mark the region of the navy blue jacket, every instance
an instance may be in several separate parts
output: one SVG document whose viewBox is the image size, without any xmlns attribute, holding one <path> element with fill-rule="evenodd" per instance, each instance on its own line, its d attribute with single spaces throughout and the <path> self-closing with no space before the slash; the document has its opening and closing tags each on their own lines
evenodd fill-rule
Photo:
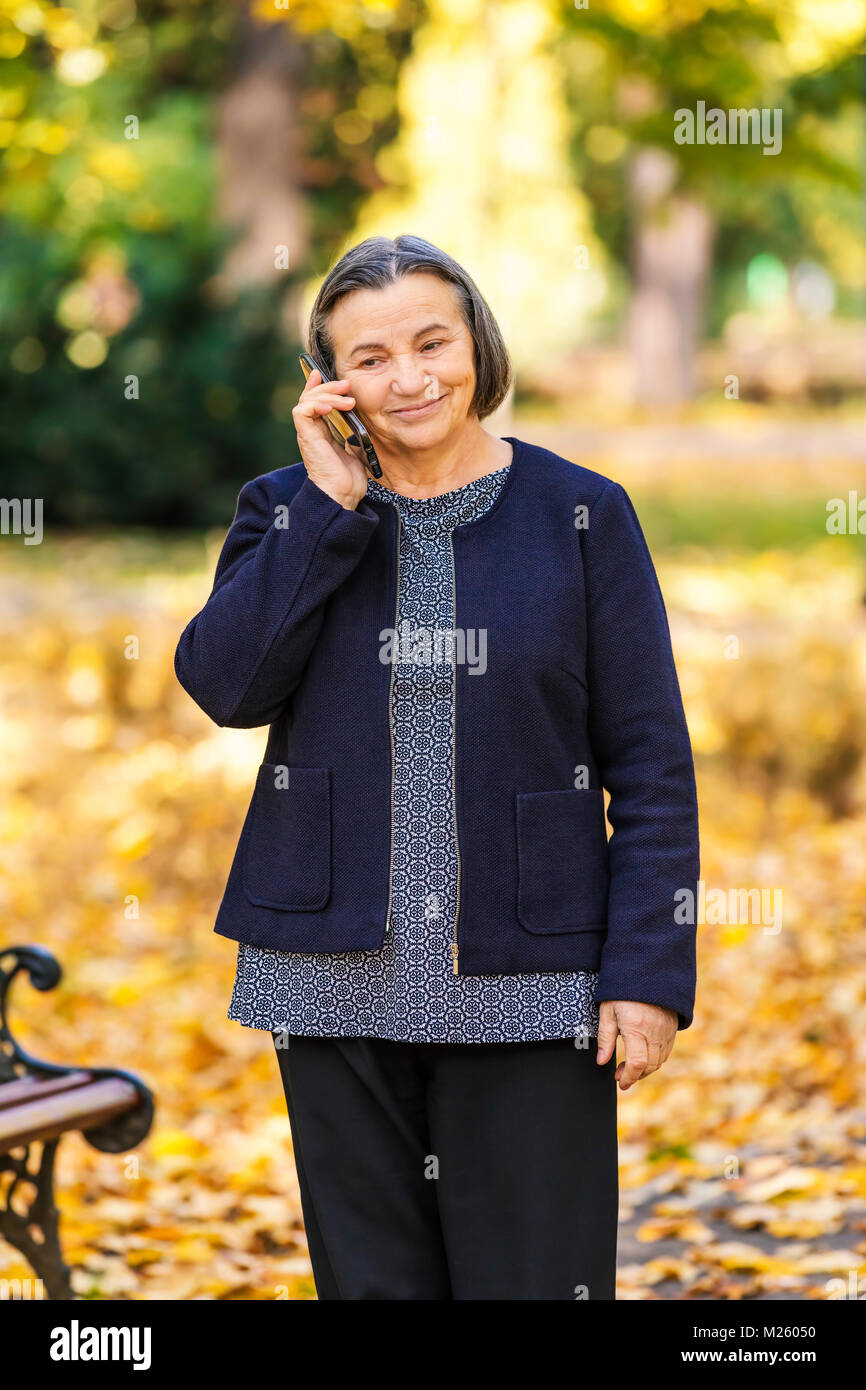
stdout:
<svg viewBox="0 0 866 1390">
<path fill-rule="evenodd" d="M 509 437 L 515 457 L 491 509 L 453 531 L 454 631 L 486 630 L 486 669 L 454 648 L 453 763 L 458 902 L 452 948 L 455 974 L 599 970 L 596 998 L 647 1001 L 677 1010 L 681 1029 L 693 1020 L 699 841 L 694 765 L 659 584 L 634 507 L 622 485 L 547 450 Z M 389 923 L 392 852 L 392 742 L 390 695 L 395 664 L 386 635 L 396 627 L 400 517 L 394 504 L 362 499 L 353 512 L 318 488 L 300 462 L 246 483 L 219 560 L 211 596 L 180 637 L 174 665 L 182 686 L 219 726 L 271 728 L 215 927 L 217 934 L 258 946 L 302 953 L 381 949 Z M 606 833 L 603 787 L 609 792 L 610 841 Z"/>
</svg>

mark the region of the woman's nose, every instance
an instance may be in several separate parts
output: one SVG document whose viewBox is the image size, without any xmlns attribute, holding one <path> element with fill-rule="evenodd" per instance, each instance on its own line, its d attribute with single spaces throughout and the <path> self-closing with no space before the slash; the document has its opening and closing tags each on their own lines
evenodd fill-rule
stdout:
<svg viewBox="0 0 866 1390">
<path fill-rule="evenodd" d="M 409 400 L 417 399 L 424 394 L 425 389 L 435 375 L 425 368 L 425 364 L 418 362 L 406 362 L 399 364 L 395 363 L 392 368 L 390 385 L 392 393 L 402 399 Z"/>
</svg>

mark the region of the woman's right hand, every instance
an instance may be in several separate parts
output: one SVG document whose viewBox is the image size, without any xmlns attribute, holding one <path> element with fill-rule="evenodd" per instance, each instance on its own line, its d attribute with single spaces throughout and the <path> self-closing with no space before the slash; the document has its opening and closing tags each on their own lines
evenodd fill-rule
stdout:
<svg viewBox="0 0 866 1390">
<path fill-rule="evenodd" d="M 311 480 L 343 507 L 354 510 L 367 489 L 367 475 L 359 446 L 340 447 L 332 437 L 323 417 L 333 409 L 351 409 L 355 403 L 354 397 L 348 393 L 349 383 L 347 379 L 325 382 L 318 370 L 312 370 L 306 381 L 304 389 L 292 413 L 303 463 Z"/>
</svg>

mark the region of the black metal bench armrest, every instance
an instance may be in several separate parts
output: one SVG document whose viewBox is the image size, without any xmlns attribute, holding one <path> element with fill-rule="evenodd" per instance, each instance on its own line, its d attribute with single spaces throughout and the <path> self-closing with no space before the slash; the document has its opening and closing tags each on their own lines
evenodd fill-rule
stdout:
<svg viewBox="0 0 866 1390">
<path fill-rule="evenodd" d="M 62 1093 L 68 1097 L 72 1077 L 85 1072 L 89 1083 L 113 1081 L 126 1084 L 94 1091 L 91 1084 L 81 1089 L 89 1091 L 90 1108 L 82 1110 L 79 1123 L 70 1114 L 70 1122 L 57 1128 L 63 1107 L 59 1097 L 52 1113 L 54 1133 L 60 1134 L 66 1129 L 79 1129 L 93 1147 L 106 1152 L 124 1152 L 141 1142 L 151 1128 L 154 1110 L 153 1094 L 140 1078 L 119 1068 L 64 1066 L 37 1058 L 25 1051 L 13 1036 L 7 1020 L 7 998 L 11 982 L 20 971 L 27 971 L 33 986 L 43 992 L 56 987 L 62 976 L 61 966 L 51 953 L 39 946 L 14 946 L 0 949 L 0 1098 L 5 1084 L 16 1087 L 16 1099 L 20 1083 L 29 1076 L 41 1079 L 65 1078 L 67 1085 Z M 11 1147 L 3 1142 L 3 1128 L 0 1124 L 0 1153 Z M 34 1137 L 51 1137 L 47 1134 Z"/>
</svg>

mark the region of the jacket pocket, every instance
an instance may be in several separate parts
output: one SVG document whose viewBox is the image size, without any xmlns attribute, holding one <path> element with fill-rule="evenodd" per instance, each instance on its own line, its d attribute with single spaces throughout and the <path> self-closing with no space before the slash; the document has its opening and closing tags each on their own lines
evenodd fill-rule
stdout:
<svg viewBox="0 0 866 1390">
<path fill-rule="evenodd" d="M 331 892 L 331 801 L 330 768 L 292 768 L 265 762 L 259 768 L 245 839 L 243 855 L 243 884 L 246 897 L 256 905 L 284 910 L 310 910 L 324 906 Z"/>
<path fill-rule="evenodd" d="M 609 881 L 608 845 L 605 829 L 603 792 L 599 789 L 572 789 L 516 794 L 518 874 L 518 921 L 530 932 L 541 934 L 605 930 Z"/>
</svg>

